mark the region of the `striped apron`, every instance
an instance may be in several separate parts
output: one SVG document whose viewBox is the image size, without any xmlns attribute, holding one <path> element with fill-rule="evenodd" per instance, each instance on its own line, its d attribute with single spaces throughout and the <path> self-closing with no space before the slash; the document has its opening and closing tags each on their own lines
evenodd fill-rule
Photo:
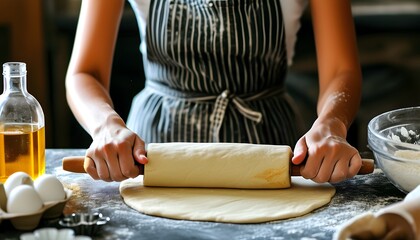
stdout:
<svg viewBox="0 0 420 240">
<path fill-rule="evenodd" d="M 285 37 L 280 0 L 151 0 L 146 30 L 147 56 L 144 56 L 144 67 L 146 79 L 146 86 L 133 100 L 127 123 L 128 127 L 139 135 L 146 143 L 155 142 L 229 142 L 294 145 L 297 139 L 296 115 L 289 98 L 285 92 L 284 81 L 287 69 Z"/>
</svg>

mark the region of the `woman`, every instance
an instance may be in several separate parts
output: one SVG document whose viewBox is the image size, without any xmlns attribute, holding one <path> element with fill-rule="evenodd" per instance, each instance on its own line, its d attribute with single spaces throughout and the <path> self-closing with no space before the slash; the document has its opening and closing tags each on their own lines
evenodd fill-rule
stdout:
<svg viewBox="0 0 420 240">
<path fill-rule="evenodd" d="M 298 139 L 297 116 L 284 88 L 284 80 L 292 54 L 297 21 L 306 2 L 299 0 L 170 0 L 130 0 L 136 14 L 142 39 L 141 49 L 144 60 L 146 88 L 134 98 L 127 125 L 114 110 L 109 93 L 111 68 L 117 33 L 124 6 L 124 0 L 103 1 L 99 0 L 83 0 L 72 56 L 66 79 L 67 99 L 72 110 L 79 122 L 92 137 L 93 141 L 86 153 L 85 169 L 93 178 L 108 181 L 119 181 L 139 175 L 139 170 L 134 163 L 148 164 L 145 155 L 145 143 L 152 142 L 188 141 L 201 142 L 240 142 L 295 145 L 292 163 L 301 165 L 301 175 L 316 182 L 338 182 L 354 176 L 361 165 L 361 158 L 356 149 L 346 142 L 347 131 L 357 112 L 360 100 L 361 80 L 353 22 L 349 0 L 311 0 L 310 4 L 316 42 L 320 89 L 317 109 L 318 117 L 308 132 Z"/>
</svg>

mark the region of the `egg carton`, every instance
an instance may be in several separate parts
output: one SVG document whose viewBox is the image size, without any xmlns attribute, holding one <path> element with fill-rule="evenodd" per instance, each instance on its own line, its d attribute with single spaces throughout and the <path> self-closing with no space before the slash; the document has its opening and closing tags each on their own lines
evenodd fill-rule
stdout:
<svg viewBox="0 0 420 240">
<path fill-rule="evenodd" d="M 44 202 L 43 207 L 36 212 L 30 214 L 16 213 L 8 213 L 4 211 L 4 210 L 0 208 L 0 225 L 3 220 L 9 220 L 12 224 L 15 229 L 20 230 L 32 230 L 36 228 L 39 224 L 41 219 L 52 219 L 60 217 L 67 202 L 72 195 L 72 191 L 68 189 L 64 189 L 67 197 L 63 200 L 57 201 Z"/>
</svg>

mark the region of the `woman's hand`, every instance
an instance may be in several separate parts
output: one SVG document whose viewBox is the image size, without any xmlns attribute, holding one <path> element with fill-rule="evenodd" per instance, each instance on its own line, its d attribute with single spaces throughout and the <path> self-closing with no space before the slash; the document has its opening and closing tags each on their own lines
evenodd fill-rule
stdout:
<svg viewBox="0 0 420 240">
<path fill-rule="evenodd" d="M 347 129 L 345 127 L 343 123 L 336 119 L 322 120 L 318 119 L 311 128 L 297 143 L 294 150 L 294 155 L 292 159 L 293 164 L 302 165 L 300 172 L 303 177 L 319 183 L 327 182 L 336 183 L 352 177 L 356 175 L 362 164 L 361 158 L 357 150 L 348 143 L 345 139 Z"/>
<path fill-rule="evenodd" d="M 84 166 L 85 170 L 93 179 L 98 180 L 100 179 L 107 182 L 114 181 L 121 181 L 129 178 L 133 178 L 139 175 L 140 171 L 135 162 L 146 165 L 147 161 L 144 141 L 136 134 L 124 126 L 110 124 L 104 129 L 95 134 L 94 140 L 87 151 Z"/>
</svg>

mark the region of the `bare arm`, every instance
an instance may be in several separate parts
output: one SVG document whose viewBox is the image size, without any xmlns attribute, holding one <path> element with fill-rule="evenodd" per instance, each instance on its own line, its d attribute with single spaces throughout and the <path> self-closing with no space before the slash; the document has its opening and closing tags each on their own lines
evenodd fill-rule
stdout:
<svg viewBox="0 0 420 240">
<path fill-rule="evenodd" d="M 101 0 L 83 0 L 72 54 L 66 77 L 66 90 L 67 100 L 72 111 L 79 122 L 92 137 L 94 141 L 86 153 L 89 157 L 85 162 L 85 167 L 88 173 L 95 179 L 102 179 L 107 181 L 120 180 L 138 175 L 138 170 L 134 165 L 133 156 L 137 161 L 144 152 L 144 143 L 133 133 L 127 129 L 122 118 L 115 112 L 109 92 L 112 63 L 118 30 L 124 7 L 124 0 L 105 1 Z M 131 153 L 137 148 L 136 154 Z"/>
<path fill-rule="evenodd" d="M 90 135 L 95 133 L 102 122 L 112 117 L 117 118 L 117 115 L 113 109 L 112 101 L 109 95 L 110 80 L 111 68 L 117 34 L 124 4 L 122 0 L 105 1 L 97 0 L 83 0 L 72 54 L 66 78 L 66 87 L 67 99 L 70 106 L 77 119 Z"/>
<path fill-rule="evenodd" d="M 361 81 L 362 77 L 358 57 L 358 53 L 352 15 L 350 7 L 350 1 L 346 0 L 311 0 L 311 10 L 313 22 L 316 45 L 320 87 L 320 91 L 317 111 L 319 118 L 335 118 L 343 123 L 344 127 L 348 128 L 352 122 L 357 112 L 359 106 L 361 91 Z"/>
<path fill-rule="evenodd" d="M 313 22 L 316 45 L 319 82 L 320 89 L 317 107 L 318 117 L 309 131 L 296 144 L 293 160 L 294 164 L 300 164 L 307 158 L 306 166 L 301 169 L 301 175 L 319 182 L 338 182 L 355 175 L 361 165 L 361 159 L 356 149 L 350 146 L 346 141 L 347 131 L 357 113 L 361 94 L 361 73 L 356 42 L 355 32 L 351 10 L 350 1 L 346 0 L 311 0 L 311 13 Z"/>
</svg>

